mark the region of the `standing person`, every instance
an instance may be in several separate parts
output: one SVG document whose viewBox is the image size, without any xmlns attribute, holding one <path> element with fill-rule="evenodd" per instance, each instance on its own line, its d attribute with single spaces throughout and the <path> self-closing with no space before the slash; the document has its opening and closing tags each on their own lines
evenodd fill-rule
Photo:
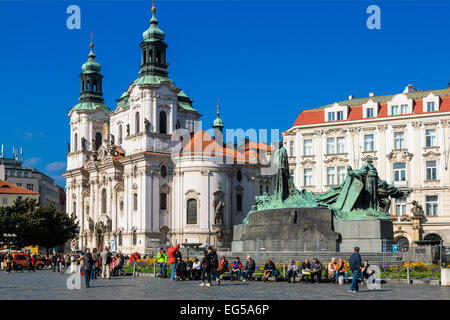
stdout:
<svg viewBox="0 0 450 320">
<path fill-rule="evenodd" d="M 28 268 L 28 272 L 32 272 L 31 271 L 35 272 L 33 265 L 34 264 L 33 261 L 34 260 L 32 256 L 28 253 L 26 257 L 27 264 Z"/>
<path fill-rule="evenodd" d="M 288 283 L 292 282 L 290 280 L 292 277 L 293 279 L 293 283 L 295 283 L 295 278 L 298 272 L 298 265 L 293 261 L 295 260 L 291 260 L 289 264 L 287 269 L 288 273 Z"/>
<path fill-rule="evenodd" d="M 208 248 L 208 253 L 209 259 L 211 262 L 210 273 L 212 277 L 216 280 L 217 285 L 220 285 L 220 280 L 218 275 L 217 274 L 217 269 L 219 265 L 217 254 L 215 250 L 210 246 Z"/>
<path fill-rule="evenodd" d="M 252 279 L 252 275 L 255 271 L 256 267 L 255 261 L 248 255 L 247 254 L 246 260 L 247 260 L 243 270 L 244 270 L 243 281 L 245 282 Z"/>
<path fill-rule="evenodd" d="M 55 272 L 56 272 L 57 267 L 58 263 L 58 258 L 56 252 L 54 252 L 51 259 L 52 263 L 52 271 Z"/>
<path fill-rule="evenodd" d="M 102 279 L 106 278 L 105 277 L 105 275 L 107 279 L 110 279 L 110 266 L 112 258 L 112 255 L 108 247 L 104 247 L 106 248 L 100 253 L 100 256 L 102 264 Z"/>
<path fill-rule="evenodd" d="M 160 273 L 160 277 L 164 277 L 165 278 L 167 277 L 166 266 L 166 265 L 168 261 L 168 257 L 164 249 L 165 248 L 160 248 L 160 250 L 157 255 L 157 260 L 159 268 Z"/>
<path fill-rule="evenodd" d="M 205 249 L 204 254 L 202 261 L 202 272 L 201 276 L 202 284 L 201 282 L 200 286 L 205 286 L 210 287 L 211 285 L 211 267 L 212 261 L 209 259 L 211 259 L 211 255 L 208 255 L 208 250 L 207 252 Z M 206 284 L 206 280 L 208 281 Z"/>
<path fill-rule="evenodd" d="M 11 267 L 13 258 L 10 251 L 9 250 L 6 256 L 6 272 L 10 273 L 11 271 Z"/>
<path fill-rule="evenodd" d="M 168 262 L 171 266 L 171 271 L 170 280 L 174 280 L 175 278 L 175 273 L 177 253 L 178 253 L 180 246 L 178 243 L 174 248 L 172 244 L 170 244 L 168 250 Z"/>
<path fill-rule="evenodd" d="M 85 252 L 82 259 L 83 263 L 83 265 L 82 267 L 84 271 L 86 288 L 90 288 L 91 272 L 93 267 L 94 261 L 90 252 L 90 248 L 86 248 Z"/>
<path fill-rule="evenodd" d="M 363 267 L 361 261 L 361 257 L 359 253 L 360 250 L 359 247 L 354 247 L 354 252 L 351 256 L 349 260 L 350 271 L 351 269 L 353 276 L 353 277 L 349 292 L 354 293 L 355 293 L 359 290 L 358 283 L 361 271 Z"/>
<path fill-rule="evenodd" d="M 92 257 L 93 261 L 94 259 L 94 263 L 92 268 L 91 277 L 93 279 L 97 279 L 97 271 L 96 271 L 99 267 L 99 260 L 100 258 L 96 248 L 94 248 L 93 250 Z"/>
</svg>

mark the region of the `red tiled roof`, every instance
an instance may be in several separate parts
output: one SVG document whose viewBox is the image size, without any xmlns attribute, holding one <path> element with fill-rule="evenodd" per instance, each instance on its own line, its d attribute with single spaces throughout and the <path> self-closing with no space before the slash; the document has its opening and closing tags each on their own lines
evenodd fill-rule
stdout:
<svg viewBox="0 0 450 320">
<path fill-rule="evenodd" d="M 0 180 L 0 194 L 30 194 L 39 195 L 39 193 L 20 187 L 17 186 L 2 180 Z"/>
<path fill-rule="evenodd" d="M 324 107 L 320 107 L 315 109 L 305 110 L 301 112 L 294 123 L 292 127 L 326 123 L 330 123 L 325 121 L 325 111 Z M 413 99 L 413 115 L 428 113 L 450 112 L 450 96 L 440 96 L 440 108 L 438 111 L 430 112 L 423 112 L 423 99 Z M 363 110 L 362 103 L 358 105 L 354 105 L 349 107 L 348 120 L 332 121 L 337 123 L 342 122 L 360 120 L 364 119 L 363 116 Z M 387 103 L 380 103 L 378 115 L 375 119 L 382 118 L 387 118 L 407 116 L 412 114 L 402 115 L 388 116 Z"/>
</svg>

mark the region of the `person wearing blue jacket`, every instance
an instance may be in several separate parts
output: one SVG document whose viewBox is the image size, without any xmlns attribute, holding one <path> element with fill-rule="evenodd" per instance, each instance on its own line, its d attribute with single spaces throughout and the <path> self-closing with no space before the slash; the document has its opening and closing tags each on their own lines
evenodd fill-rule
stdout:
<svg viewBox="0 0 450 320">
<path fill-rule="evenodd" d="M 349 260 L 349 265 L 351 272 L 352 270 L 353 278 L 349 292 L 354 293 L 356 293 L 359 289 L 358 284 L 358 280 L 359 280 L 362 267 L 361 257 L 359 253 L 360 250 L 359 247 L 355 247 L 354 252 L 351 256 Z"/>
</svg>

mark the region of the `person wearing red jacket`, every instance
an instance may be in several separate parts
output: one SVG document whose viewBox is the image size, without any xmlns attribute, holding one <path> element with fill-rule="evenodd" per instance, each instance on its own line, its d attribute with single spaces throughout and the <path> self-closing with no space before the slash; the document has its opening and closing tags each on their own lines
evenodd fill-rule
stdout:
<svg viewBox="0 0 450 320">
<path fill-rule="evenodd" d="M 174 248 L 172 244 L 170 244 L 167 253 L 168 251 L 168 262 L 171 266 L 171 271 L 170 280 L 174 280 L 175 278 L 175 271 L 176 265 L 177 253 L 179 250 L 180 246 L 178 243 Z"/>
<path fill-rule="evenodd" d="M 241 275 L 242 264 L 240 261 L 239 257 L 236 257 L 236 258 L 231 267 L 230 276 L 230 280 L 233 281 L 234 279 L 234 273 L 238 274 L 237 275 L 237 281 L 240 281 Z"/>
</svg>

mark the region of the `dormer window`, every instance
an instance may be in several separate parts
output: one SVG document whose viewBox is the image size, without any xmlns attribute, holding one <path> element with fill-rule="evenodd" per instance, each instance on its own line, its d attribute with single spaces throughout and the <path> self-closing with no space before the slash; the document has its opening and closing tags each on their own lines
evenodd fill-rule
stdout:
<svg viewBox="0 0 450 320">
<path fill-rule="evenodd" d="M 366 110 L 366 117 L 368 118 L 372 118 L 373 116 L 373 108 L 369 108 L 367 109 Z"/>
<path fill-rule="evenodd" d="M 398 114 L 399 110 L 399 106 L 397 105 L 395 105 L 391 107 L 391 115 L 398 115 L 399 113 Z"/>
<path fill-rule="evenodd" d="M 431 112 L 438 111 L 440 106 L 440 101 L 439 96 L 437 96 L 432 93 L 431 92 L 428 96 L 424 97 L 422 101 L 423 103 L 423 112 Z"/>
<path fill-rule="evenodd" d="M 363 117 L 366 118 L 371 118 L 376 117 L 378 116 L 379 104 L 369 99 L 369 100 L 367 103 L 363 104 Z"/>
<path fill-rule="evenodd" d="M 398 94 L 393 97 L 388 103 L 388 112 L 390 116 L 400 115 L 404 115 L 409 114 L 413 112 L 413 100 L 408 98 L 405 94 Z"/>
<path fill-rule="evenodd" d="M 338 120 L 339 121 L 346 120 L 348 115 L 348 106 L 342 106 L 337 103 L 330 107 L 325 109 L 325 121 L 334 121 Z"/>
<path fill-rule="evenodd" d="M 338 111 L 337 114 L 337 120 L 344 120 L 344 118 L 343 111 Z"/>
</svg>

